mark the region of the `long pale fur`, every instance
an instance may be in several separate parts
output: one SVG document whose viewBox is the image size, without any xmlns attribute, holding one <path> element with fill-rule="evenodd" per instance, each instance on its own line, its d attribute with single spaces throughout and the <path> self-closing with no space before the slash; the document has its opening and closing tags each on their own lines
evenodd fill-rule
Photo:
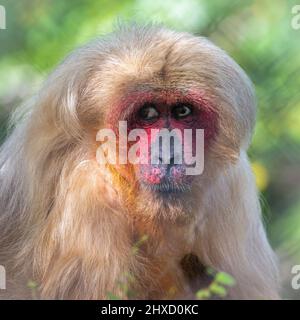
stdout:
<svg viewBox="0 0 300 320">
<path fill-rule="evenodd" d="M 31 298 L 31 293 L 26 284 L 29 279 L 37 281 L 39 298 L 80 299 L 102 299 L 115 295 L 121 298 L 144 298 L 193 297 L 194 292 L 179 263 L 184 256 L 192 253 L 197 256 L 203 265 L 227 272 L 236 279 L 236 285 L 229 292 L 229 298 L 273 299 L 278 297 L 278 288 L 276 260 L 265 235 L 257 192 L 246 153 L 255 119 L 255 101 L 251 84 L 246 75 L 235 62 L 206 39 L 157 27 L 132 27 L 123 28 L 74 52 L 53 72 L 37 95 L 15 114 L 10 135 L 0 150 L 0 263 L 7 269 L 7 290 L 0 293 L 7 298 Z M 126 184 L 117 173 L 102 167 L 96 161 L 96 131 L 103 127 L 114 105 L 133 90 L 148 89 L 162 90 L 167 88 L 184 90 L 193 86 L 203 91 L 212 102 L 218 115 L 218 135 L 205 156 L 205 169 L 186 199 L 165 203 L 148 192 Z"/>
</svg>

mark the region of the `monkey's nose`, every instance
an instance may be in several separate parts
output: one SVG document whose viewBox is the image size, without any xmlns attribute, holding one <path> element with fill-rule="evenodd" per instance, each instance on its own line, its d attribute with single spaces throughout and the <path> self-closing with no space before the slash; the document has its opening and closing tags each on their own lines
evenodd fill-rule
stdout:
<svg viewBox="0 0 300 320">
<path fill-rule="evenodd" d="M 165 157 L 159 156 L 159 164 L 164 164 L 168 166 L 169 168 L 169 166 L 173 166 L 175 163 L 175 159 L 174 155 L 170 155 L 167 159 Z"/>
<path fill-rule="evenodd" d="M 174 148 L 175 150 L 174 142 L 172 139 L 170 142 L 170 148 L 168 154 L 164 154 L 164 149 L 163 151 L 162 145 L 160 145 L 159 156 L 159 164 L 164 164 L 168 166 L 169 167 L 174 165 L 175 163 L 175 159 Z"/>
</svg>

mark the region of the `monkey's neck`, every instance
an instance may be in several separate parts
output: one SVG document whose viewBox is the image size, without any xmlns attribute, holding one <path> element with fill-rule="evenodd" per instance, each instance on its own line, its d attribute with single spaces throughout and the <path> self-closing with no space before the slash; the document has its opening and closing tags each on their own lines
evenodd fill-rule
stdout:
<svg viewBox="0 0 300 320">
<path fill-rule="evenodd" d="M 203 269 L 196 255 L 192 254 L 195 235 L 193 224 L 171 224 L 166 221 L 146 220 L 137 218 L 132 221 L 134 245 L 136 249 L 136 256 L 137 260 L 142 259 L 148 265 L 147 270 L 149 277 L 149 288 L 151 288 L 148 298 L 169 298 L 180 297 L 182 293 L 190 289 L 186 286 L 199 272 L 202 273 Z M 194 263 L 190 264 L 188 257 L 194 256 Z"/>
</svg>

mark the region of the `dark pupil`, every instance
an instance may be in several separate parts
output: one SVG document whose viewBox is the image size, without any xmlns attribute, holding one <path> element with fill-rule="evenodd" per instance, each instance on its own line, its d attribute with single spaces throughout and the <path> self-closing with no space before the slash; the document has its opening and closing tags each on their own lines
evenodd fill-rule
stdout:
<svg viewBox="0 0 300 320">
<path fill-rule="evenodd" d="M 139 117 L 143 120 L 152 120 L 158 117 L 158 112 L 155 107 L 154 105 L 145 105 L 139 112 Z"/>
<path fill-rule="evenodd" d="M 191 108 L 189 106 L 183 105 L 182 105 L 175 107 L 174 113 L 175 115 L 175 117 L 179 118 L 183 118 L 189 116 L 192 112 Z"/>
</svg>

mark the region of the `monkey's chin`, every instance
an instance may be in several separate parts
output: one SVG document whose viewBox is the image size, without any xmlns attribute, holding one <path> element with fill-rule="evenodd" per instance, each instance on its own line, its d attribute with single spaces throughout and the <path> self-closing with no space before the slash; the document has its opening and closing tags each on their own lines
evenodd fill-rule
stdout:
<svg viewBox="0 0 300 320">
<path fill-rule="evenodd" d="M 166 181 L 158 184 L 148 184 L 144 182 L 140 184 L 140 200 L 136 205 L 137 212 L 143 217 L 150 217 L 160 222 L 165 221 L 182 224 L 191 221 L 195 215 L 195 201 L 193 198 L 193 189 L 192 185 L 185 182 L 179 183 L 170 181 Z"/>
</svg>

